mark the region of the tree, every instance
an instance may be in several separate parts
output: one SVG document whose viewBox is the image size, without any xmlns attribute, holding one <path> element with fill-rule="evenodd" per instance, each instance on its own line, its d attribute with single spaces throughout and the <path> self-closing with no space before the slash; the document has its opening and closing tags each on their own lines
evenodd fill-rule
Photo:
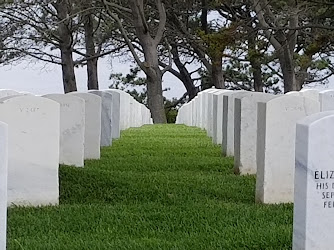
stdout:
<svg viewBox="0 0 334 250">
<path fill-rule="evenodd" d="M 329 71 L 325 76 L 317 79 L 316 75 L 320 75 L 324 68 L 315 66 L 315 62 L 329 63 L 328 59 L 322 57 L 329 45 L 330 37 L 320 30 L 326 26 L 327 19 L 318 14 L 319 9 L 315 9 L 306 1 L 299 2 L 291 0 L 284 2 L 271 1 L 270 3 L 266 0 L 252 0 L 254 10 L 255 10 L 259 28 L 275 50 L 274 53 L 278 59 L 284 84 L 284 91 L 287 92 L 295 90 L 300 90 L 305 83 L 327 79 L 333 72 Z M 323 21 L 321 25 L 319 23 L 320 19 Z"/>
<path fill-rule="evenodd" d="M 164 34 L 166 22 L 166 14 L 164 6 L 161 0 L 152 1 L 154 3 L 149 2 L 145 5 L 143 0 L 129 0 L 122 6 L 104 0 L 108 13 L 118 24 L 124 38 L 134 58 L 138 65 L 145 73 L 147 80 L 148 104 L 154 123 L 166 123 L 166 117 L 163 104 L 162 83 L 162 76 L 168 70 L 169 64 L 165 69 L 160 69 L 159 64 L 158 49 Z M 121 19 L 126 20 L 132 24 L 132 28 L 143 53 L 144 61 L 141 60 L 128 36 Z M 159 20 L 155 22 L 157 16 L 153 14 L 151 17 L 148 13 L 152 13 L 155 7 L 158 11 Z M 130 6 L 128 8 L 123 6 Z"/>
<path fill-rule="evenodd" d="M 112 84 L 108 87 L 114 89 L 119 89 L 126 92 L 136 99 L 139 102 L 147 106 L 148 106 L 148 95 L 146 85 L 146 78 L 138 75 L 142 70 L 138 67 L 130 68 L 130 73 L 126 74 L 125 76 L 121 73 L 114 73 L 110 75 L 110 80 L 112 80 Z M 171 101 L 164 97 L 164 107 L 166 115 L 167 121 L 169 123 L 175 123 L 178 108 L 185 102 L 186 93 L 182 98 L 178 99 L 174 98 Z M 164 89 L 163 92 L 170 90 L 168 89 Z"/>
<path fill-rule="evenodd" d="M 217 25 L 217 23 L 208 21 L 208 17 L 213 8 L 215 1 L 204 0 L 198 1 L 189 1 L 182 3 L 178 1 L 168 0 L 168 18 L 170 21 L 168 24 L 168 28 L 178 33 L 179 39 L 185 41 L 188 45 L 189 54 L 196 55 L 197 59 L 205 66 L 211 77 L 213 84 L 216 88 L 225 88 L 225 81 L 223 73 L 223 69 L 222 60 L 225 49 L 235 40 L 234 28 L 228 24 L 221 26 Z M 183 8 L 183 3 L 187 8 Z"/>
<path fill-rule="evenodd" d="M 1 49 L 4 57 L 11 58 L 14 53 L 20 58 L 27 57 L 45 62 L 59 64 L 62 68 L 64 90 L 66 93 L 77 89 L 75 79 L 73 57 L 73 47 L 75 43 L 74 34 L 77 28 L 77 12 L 70 0 L 44 1 L 37 2 L 35 1 L 24 1 L 22 0 L 13 2 L 0 9 L 0 18 L 2 26 L 12 27 L 12 33 L 2 38 L 3 45 Z M 55 49 L 59 49 L 60 53 L 55 53 Z"/>
</svg>

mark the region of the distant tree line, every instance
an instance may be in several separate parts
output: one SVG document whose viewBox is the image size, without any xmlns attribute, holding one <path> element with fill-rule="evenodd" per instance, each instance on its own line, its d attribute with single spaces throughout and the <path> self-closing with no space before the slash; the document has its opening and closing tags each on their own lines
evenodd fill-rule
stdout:
<svg viewBox="0 0 334 250">
<path fill-rule="evenodd" d="M 162 77 L 168 71 L 182 82 L 186 90 L 182 99 L 169 102 L 170 107 L 175 106 L 185 101 L 194 98 L 199 90 L 210 87 L 272 92 L 299 90 L 308 83 L 325 83 L 334 73 L 334 67 L 331 58 L 333 53 L 334 15 L 334 5 L 328 0 L 245 0 L 115 0 L 21 0 L 11 1 L 1 0 L 0 5 L 0 63 L 5 65 L 23 60 L 36 60 L 59 65 L 62 69 L 63 84 L 65 93 L 77 90 L 74 68 L 80 66 L 87 66 L 87 89 L 99 89 L 97 66 L 99 59 L 106 56 L 119 57 L 130 54 L 137 67 L 129 76 L 113 75 L 114 84 L 138 84 L 144 88 L 144 98 L 151 111 L 155 123 L 166 123 L 165 105 L 167 101 L 163 96 Z M 131 79 L 131 74 L 138 74 L 139 69 L 146 77 L 139 79 Z M 199 66 L 194 70 L 190 70 L 194 65 Z"/>
</svg>

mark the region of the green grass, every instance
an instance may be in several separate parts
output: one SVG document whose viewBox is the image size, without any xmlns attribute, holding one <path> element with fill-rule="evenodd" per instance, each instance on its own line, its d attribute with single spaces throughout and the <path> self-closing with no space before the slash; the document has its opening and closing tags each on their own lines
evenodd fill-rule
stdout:
<svg viewBox="0 0 334 250">
<path fill-rule="evenodd" d="M 233 174 L 233 158 L 221 158 L 220 147 L 213 145 L 203 130 L 178 125 L 155 125 L 134 129 L 130 129 L 122 133 L 121 139 L 114 142 L 112 147 L 103 148 L 101 160 L 87 161 L 85 168 L 75 168 L 61 165 L 60 172 L 60 205 L 56 207 L 32 208 L 10 208 L 8 216 L 8 249 L 31 249 L 35 250 L 62 249 L 77 250 L 90 249 L 253 249 L 291 249 L 292 227 L 292 205 L 260 205 L 254 203 L 255 183 L 255 176 L 237 176 Z"/>
</svg>

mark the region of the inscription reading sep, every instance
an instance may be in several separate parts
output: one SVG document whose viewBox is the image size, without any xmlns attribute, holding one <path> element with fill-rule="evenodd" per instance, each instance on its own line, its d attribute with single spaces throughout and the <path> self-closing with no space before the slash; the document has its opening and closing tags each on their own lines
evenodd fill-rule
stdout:
<svg viewBox="0 0 334 250">
<path fill-rule="evenodd" d="M 20 108 L 20 112 L 29 113 L 31 113 L 36 112 L 40 109 L 36 107 L 29 107 L 25 108 Z"/>
</svg>

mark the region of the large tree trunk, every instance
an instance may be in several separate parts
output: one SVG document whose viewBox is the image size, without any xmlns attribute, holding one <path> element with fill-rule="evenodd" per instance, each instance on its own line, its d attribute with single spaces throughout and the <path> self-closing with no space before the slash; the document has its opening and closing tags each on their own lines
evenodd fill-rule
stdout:
<svg viewBox="0 0 334 250">
<path fill-rule="evenodd" d="M 278 52 L 278 56 L 283 76 L 284 86 L 284 93 L 286 93 L 292 91 L 298 91 L 298 90 L 295 72 L 295 66 L 293 61 L 293 57 L 287 45 L 286 47 L 282 47 Z"/>
<path fill-rule="evenodd" d="M 87 84 L 88 90 L 97 89 L 99 89 L 98 80 L 97 66 L 98 60 L 96 56 L 95 46 L 94 39 L 94 21 L 93 17 L 91 13 L 89 13 L 85 15 L 84 19 L 85 41 L 86 53 L 88 58 L 87 63 Z"/>
<path fill-rule="evenodd" d="M 198 92 L 198 88 L 195 87 L 193 79 L 192 79 L 190 74 L 187 69 L 181 61 L 179 57 L 178 49 L 176 44 L 171 44 L 172 48 L 171 52 L 173 56 L 173 60 L 175 64 L 179 71 L 180 75 L 180 79 L 184 85 L 187 91 L 189 97 L 189 101 L 193 99 L 197 94 Z"/>
<path fill-rule="evenodd" d="M 73 41 L 71 29 L 71 19 L 69 18 L 71 6 L 69 2 L 65 0 L 58 0 L 54 5 L 57 11 L 58 17 L 61 21 L 58 27 L 58 31 L 60 39 L 60 46 L 61 54 L 62 70 L 63 80 L 64 92 L 66 93 L 74 91 L 77 91 L 76 81 L 74 67 L 73 56 L 72 51 Z"/>
<path fill-rule="evenodd" d="M 148 105 L 151 112 L 154 123 L 167 123 L 166 115 L 164 107 L 164 103 L 162 87 L 162 72 L 159 67 L 158 57 L 156 48 L 151 46 L 148 38 L 145 44 L 142 44 L 144 50 L 145 60 L 145 71 L 147 78 L 147 83 Z"/>
<path fill-rule="evenodd" d="M 63 82 L 64 90 L 65 93 L 76 91 L 77 91 L 76 80 L 75 76 L 73 59 L 72 54 L 72 50 L 66 46 L 62 47 L 64 48 L 60 47 L 61 51 L 62 71 Z"/>
<path fill-rule="evenodd" d="M 148 106 L 150 110 L 152 115 L 153 121 L 155 124 L 160 123 L 166 123 L 167 121 L 164 106 L 162 88 L 162 77 L 161 72 L 159 68 L 154 68 L 156 69 L 151 68 L 151 69 L 147 75 L 147 84 L 148 102 Z"/>
<path fill-rule="evenodd" d="M 260 62 L 258 57 L 253 57 L 250 59 L 250 63 L 252 67 L 253 76 L 254 86 L 254 90 L 257 92 L 263 92 L 263 86 L 262 75 L 261 62 Z"/>
<path fill-rule="evenodd" d="M 202 29 L 205 33 L 206 35 L 208 32 L 208 22 L 207 18 L 208 14 L 208 9 L 207 2 L 206 0 L 202 0 L 201 3 L 201 23 Z"/>
<path fill-rule="evenodd" d="M 254 90 L 257 92 L 263 92 L 263 88 L 262 73 L 260 57 L 259 52 L 256 47 L 256 37 L 258 34 L 254 30 L 251 24 L 253 23 L 249 22 L 250 24 L 251 25 L 247 26 L 248 44 L 248 54 L 250 58 L 250 64 L 252 68 L 253 77 L 254 85 Z"/>
<path fill-rule="evenodd" d="M 222 57 L 219 55 L 212 57 L 212 71 L 211 73 L 213 84 L 217 89 L 225 89 L 225 82 L 223 74 L 222 63 Z"/>
<path fill-rule="evenodd" d="M 154 123 L 167 123 L 166 115 L 165 113 L 162 86 L 162 79 L 163 71 L 159 67 L 158 53 L 157 48 L 163 36 L 166 20 L 166 13 L 161 0 L 156 0 L 156 5 L 159 12 L 159 25 L 154 38 L 151 36 L 148 23 L 146 21 L 144 7 L 144 0 L 131 0 L 129 2 L 132 13 L 132 19 L 136 34 L 143 49 L 145 61 L 141 62 L 134 50 L 131 43 L 129 45 L 131 51 L 142 70 L 146 73 L 147 81 L 148 104 L 151 112 Z"/>
</svg>

